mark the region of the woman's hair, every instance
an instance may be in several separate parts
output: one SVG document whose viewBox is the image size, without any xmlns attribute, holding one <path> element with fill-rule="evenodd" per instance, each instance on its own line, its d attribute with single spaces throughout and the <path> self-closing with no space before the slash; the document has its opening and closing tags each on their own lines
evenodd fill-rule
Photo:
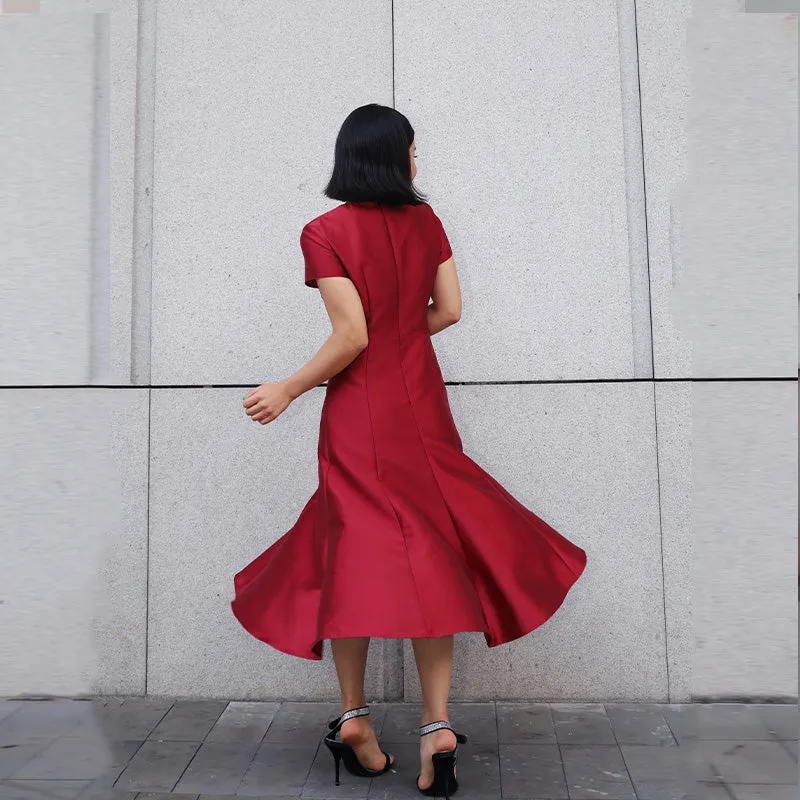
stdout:
<svg viewBox="0 0 800 800">
<path fill-rule="evenodd" d="M 389 205 L 406 204 L 419 205 L 427 200 L 412 184 L 409 150 L 414 139 L 414 131 L 406 116 L 390 107 L 371 103 L 356 108 L 345 119 L 336 138 L 334 165 L 330 179 L 323 192 L 326 197 L 343 201 L 377 201 Z"/>
</svg>

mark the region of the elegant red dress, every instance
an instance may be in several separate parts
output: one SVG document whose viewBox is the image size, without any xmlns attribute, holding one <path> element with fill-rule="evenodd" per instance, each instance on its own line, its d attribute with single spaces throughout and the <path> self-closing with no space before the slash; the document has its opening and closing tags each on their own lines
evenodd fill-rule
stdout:
<svg viewBox="0 0 800 800">
<path fill-rule="evenodd" d="M 586 566 L 586 553 L 529 510 L 464 453 L 427 325 L 427 310 L 438 265 L 452 255 L 441 221 L 429 204 L 392 206 L 371 201 L 344 203 L 309 221 L 299 240 L 305 261 L 305 285 L 315 288 L 318 277 L 345 276 L 353 281 L 363 302 L 368 328 L 369 345 L 343 370 L 328 381 L 319 428 L 318 457 L 319 484 L 290 530 L 234 576 L 233 614 L 250 634 L 284 653 L 319 661 L 324 639 L 367 636 L 391 638 L 434 637 L 465 631 L 483 632 L 489 647 L 515 640 L 543 624 L 558 609 Z"/>
</svg>

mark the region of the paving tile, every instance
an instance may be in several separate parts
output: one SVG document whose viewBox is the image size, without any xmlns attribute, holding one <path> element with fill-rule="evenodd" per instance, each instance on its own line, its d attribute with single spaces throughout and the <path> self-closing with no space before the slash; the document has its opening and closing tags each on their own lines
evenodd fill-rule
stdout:
<svg viewBox="0 0 800 800">
<path fill-rule="evenodd" d="M 4 719 L 17 711 L 21 707 L 19 701 L 5 700 L 0 700 L 0 721 L 4 720 Z"/>
<path fill-rule="evenodd" d="M 239 796 L 222 795 L 200 794 L 197 800 L 235 800 Z M 263 796 L 249 796 L 249 800 L 277 800 L 274 796 L 269 797 L 261 795 Z M 290 797 L 284 796 L 283 800 L 302 800 L 298 797 Z M 176 800 L 180 798 L 187 796 L 176 796 Z"/>
<path fill-rule="evenodd" d="M 715 741 L 697 741 L 692 746 L 692 760 L 696 769 L 695 778 L 702 781 L 721 780 L 730 783 L 773 783 L 796 784 L 798 776 L 797 762 L 782 746 L 780 742 L 766 741 L 745 742 L 741 741 Z"/>
<path fill-rule="evenodd" d="M 136 794 L 136 800 L 197 800 L 198 795 L 194 793 L 190 794 L 182 793 L 152 793 L 146 792 Z M 232 795 L 228 795 L 227 800 L 231 800 Z"/>
<path fill-rule="evenodd" d="M 334 719 L 340 714 L 341 708 L 339 704 L 333 703 L 302 703 L 288 702 L 282 704 L 276 713 L 264 737 L 264 742 L 281 742 L 294 745 L 302 748 L 310 742 L 318 743 L 324 736 L 327 721 Z"/>
<path fill-rule="evenodd" d="M 464 800 L 501 800 L 498 750 L 494 745 L 469 743 L 459 746 L 458 761 L 456 770 L 460 783 L 458 797 Z M 416 781 L 419 774 L 419 744 L 400 743 L 393 746 L 392 751 L 396 758 L 394 770 L 370 781 L 367 795 L 370 800 L 402 800 L 422 797 L 416 789 Z M 328 780 L 319 784 L 309 782 L 304 790 L 303 798 L 338 798 L 333 785 L 332 761 L 324 772 Z M 364 797 L 362 793 L 351 787 L 343 797 Z M 356 779 L 350 777 L 350 787 Z M 344 778 L 340 788 L 344 787 Z"/>
<path fill-rule="evenodd" d="M 761 720 L 768 735 L 772 739 L 792 741 L 796 744 L 800 733 L 800 713 L 797 705 L 769 704 L 762 704 L 753 707 L 754 714 Z"/>
<path fill-rule="evenodd" d="M 698 740 L 763 740 L 780 738 L 789 739 L 797 739 L 797 706 L 790 706 L 721 703 L 696 705 L 695 710 L 695 729 Z"/>
<path fill-rule="evenodd" d="M 565 704 L 552 704 L 551 708 L 557 741 L 561 744 L 590 744 L 617 744 L 610 721 L 602 704 L 585 704 L 581 705 Z"/>
<path fill-rule="evenodd" d="M 0 782 L 0 800 L 76 800 L 88 785 L 88 781 L 44 780 L 10 780 Z"/>
<path fill-rule="evenodd" d="M 647 705 L 606 704 L 605 709 L 618 744 L 661 746 L 676 746 L 677 743 L 667 722 L 662 707 Z"/>
<path fill-rule="evenodd" d="M 228 701 L 208 700 L 194 701 L 190 700 L 176 701 L 169 711 L 150 734 L 150 740 L 199 742 L 203 740 L 223 713 Z"/>
<path fill-rule="evenodd" d="M 500 744 L 555 744 L 557 740 L 550 705 L 544 704 L 498 703 L 496 709 L 499 737 Z"/>
<path fill-rule="evenodd" d="M 115 787 L 127 791 L 133 790 L 157 792 L 166 792 L 171 791 L 199 748 L 201 742 L 162 741 L 150 739 L 144 742 L 126 768 L 122 771 Z"/>
<path fill-rule="evenodd" d="M 292 795 L 299 796 L 310 772 L 320 742 L 306 742 L 304 746 L 291 745 L 281 742 L 262 742 L 236 791 L 236 795 L 248 795 L 281 796 Z"/>
<path fill-rule="evenodd" d="M 34 743 L 16 745 L 10 744 L 0 746 L 0 780 L 9 778 L 16 772 L 21 769 L 31 760 L 51 744 L 51 740 L 40 740 Z"/>
<path fill-rule="evenodd" d="M 174 705 L 174 700 L 166 698 L 128 697 L 98 697 L 93 705 L 95 716 L 104 735 L 110 740 L 131 741 L 146 739 Z"/>
<path fill-rule="evenodd" d="M 100 741 L 94 738 L 61 738 L 56 740 L 10 776 L 21 779 L 50 779 L 83 780 L 91 781 L 105 775 L 115 779 L 140 747 L 142 742 L 114 742 Z"/>
<path fill-rule="evenodd" d="M 233 797 L 228 794 L 201 794 L 197 800 L 235 800 L 238 795 Z M 275 796 L 269 797 L 260 794 L 258 797 L 252 796 L 248 800 L 276 800 Z M 288 797 L 284 796 L 283 800 L 300 800 L 300 797 Z M 184 797 L 187 795 L 180 795 L 177 797 Z"/>
<path fill-rule="evenodd" d="M 223 795 L 202 794 L 198 796 L 198 800 L 236 800 L 237 796 Z M 248 800 L 276 800 L 274 797 L 258 796 L 250 796 Z M 302 800 L 299 798 L 285 797 L 284 800 Z M 185 797 L 184 795 L 179 797 Z"/>
<path fill-rule="evenodd" d="M 395 703 L 388 706 L 381 733 L 381 741 L 387 743 L 412 743 L 418 746 L 419 735 L 418 731 L 422 710 L 421 705 L 417 703 Z"/>
<path fill-rule="evenodd" d="M 797 762 L 798 756 L 798 741 L 790 741 L 782 740 L 780 743 L 788 753 L 790 753 Z"/>
<path fill-rule="evenodd" d="M 638 800 L 697 800 L 696 793 L 694 789 L 694 782 L 685 776 L 675 776 L 674 780 L 669 782 L 659 781 L 637 783 L 635 789 Z M 729 796 L 724 800 L 732 800 Z"/>
<path fill-rule="evenodd" d="M 353 776 L 346 771 L 343 764 L 340 768 L 340 786 L 335 786 L 334 760 L 326 746 L 322 744 L 318 748 L 310 771 L 302 791 L 302 797 L 319 798 L 337 797 L 354 799 L 366 798 L 370 784 L 370 779 Z M 384 742 L 380 743 L 395 757 L 395 764 L 400 757 L 396 747 L 388 746 Z M 386 776 L 380 776 L 380 781 Z"/>
<path fill-rule="evenodd" d="M 58 698 L 50 700 L 0 700 L 0 799 L 125 800 L 151 800 L 229 800 L 234 796 L 315 800 L 417 797 L 419 703 L 371 703 L 372 719 L 383 746 L 398 758 L 393 771 L 372 781 L 342 773 L 342 786 L 334 786 L 332 757 L 320 743 L 327 721 L 339 715 L 339 704 L 199 701 L 141 698 L 99 698 L 83 701 Z M 575 704 L 553 704 L 552 716 L 548 704 L 502 703 L 452 703 L 450 710 L 452 724 L 471 738 L 459 748 L 459 796 L 465 800 L 500 800 L 500 775 L 507 800 L 567 800 L 569 783 L 573 799 L 633 800 L 633 788 L 641 800 L 797 800 L 797 706 L 775 704 Z M 681 787 L 693 771 L 682 762 L 689 754 L 701 783 Z M 125 751 L 125 737 L 133 731 L 148 741 L 130 740 Z M 136 747 L 140 747 L 125 769 L 123 764 Z M 111 788 L 112 775 L 122 770 L 118 782 Z M 103 779 L 87 781 L 101 771 Z"/>
<path fill-rule="evenodd" d="M 622 745 L 621 749 L 626 767 L 639 800 L 670 800 L 674 797 L 689 794 L 694 780 L 688 747 L 654 747 L 650 745 Z"/>
<path fill-rule="evenodd" d="M 124 741 L 144 740 L 174 702 L 170 700 L 155 701 L 144 698 L 96 698 L 87 700 L 58 699 L 50 701 L 7 701 L 20 709 L 14 715 L 0 721 L 0 747 L 66 737 L 94 738 L 95 740 Z"/>
<path fill-rule="evenodd" d="M 735 800 L 797 800 L 798 794 L 797 785 L 729 785 L 729 789 L 734 793 Z"/>
<path fill-rule="evenodd" d="M 5 730 L 0 722 L 0 750 L 10 748 L 19 747 L 25 745 L 30 745 L 42 747 L 54 741 L 64 734 L 49 735 L 42 729 L 35 731 L 22 729 L 18 727 L 13 730 Z"/>
<path fill-rule="evenodd" d="M 571 800 L 588 800 L 601 797 L 605 800 L 636 800 L 636 796 L 621 753 L 618 747 L 605 745 L 562 745 L 561 750 Z M 656 752 L 662 754 L 668 750 L 664 748 Z"/>
<path fill-rule="evenodd" d="M 701 782 L 696 785 L 688 800 L 797 800 L 798 795 L 796 786 L 784 785 L 761 785 L 755 784 L 747 785 L 737 784 L 707 783 Z"/>
<path fill-rule="evenodd" d="M 697 726 L 697 710 L 699 706 L 695 704 L 672 704 L 674 705 L 664 707 L 664 715 L 679 745 L 683 743 L 695 741 L 698 737 Z"/>
<path fill-rule="evenodd" d="M 497 745 L 498 741 L 498 729 L 494 703 L 451 703 L 449 707 L 449 721 L 455 730 L 468 736 L 470 743 Z"/>
<path fill-rule="evenodd" d="M 458 797 L 464 800 L 501 800 L 498 751 L 495 745 L 470 743 L 466 745 L 459 745 L 456 773 L 459 780 Z M 367 796 L 372 800 L 396 800 L 422 797 L 415 787 L 419 772 L 419 746 L 408 743 L 395 745 L 396 762 L 394 770 L 370 781 Z M 302 796 L 315 799 L 338 797 L 331 789 L 337 788 L 332 785 L 333 773 L 331 768 L 328 787 L 321 786 L 316 792 L 311 792 L 308 784 Z M 363 793 L 342 795 L 344 796 L 364 797 Z"/>
<path fill-rule="evenodd" d="M 678 741 L 705 740 L 719 740 L 726 741 L 747 740 L 751 741 L 777 739 L 796 740 L 798 736 L 798 714 L 796 705 L 715 703 L 679 705 L 665 708 L 664 714 Z"/>
<path fill-rule="evenodd" d="M 634 783 L 646 781 L 667 781 L 679 774 L 686 774 L 692 768 L 691 755 L 691 749 L 680 747 L 656 748 L 646 745 L 621 745 L 620 747 L 627 770 Z"/>
<path fill-rule="evenodd" d="M 78 797 L 77 800 L 133 800 L 144 795 L 135 791 L 127 791 L 113 787 L 113 782 L 107 778 L 94 780 Z"/>
<path fill-rule="evenodd" d="M 723 784 L 718 782 L 711 783 L 701 782 L 695 782 L 692 787 L 688 796 L 687 800 L 733 800 L 732 795 L 727 789 L 727 784 Z"/>
<path fill-rule="evenodd" d="M 423 797 L 416 790 L 414 783 L 419 771 L 419 746 L 411 743 L 396 743 L 386 747 L 395 757 L 395 764 L 389 772 L 370 780 L 363 779 L 368 799 L 373 800 L 398 800 L 412 797 L 413 792 L 417 798 Z M 309 783 L 304 790 L 303 798 L 336 798 L 336 788 L 333 784 L 333 770 L 331 756 L 326 752 L 325 754 L 331 762 L 328 768 L 330 772 L 323 770 L 319 794 L 314 794 L 311 790 L 315 784 Z M 356 790 L 358 779 L 348 775 L 348 788 L 344 797 L 364 797 Z M 343 775 L 342 784 L 341 788 L 345 787 L 345 779 Z M 327 781 L 323 778 L 328 775 Z M 390 705 L 389 710 L 395 706 Z"/>
<path fill-rule="evenodd" d="M 66 736 L 101 735 L 102 731 L 94 711 L 94 703 L 90 700 L 77 700 L 56 698 L 51 700 L 23 701 L 9 701 L 20 703 L 20 708 L 0 722 L 0 747 L 23 744 Z"/>
<path fill-rule="evenodd" d="M 533 798 L 548 798 L 548 800 L 558 800 L 569 797 L 560 753 L 558 745 L 542 744 L 533 745 L 523 744 L 501 744 L 499 748 L 502 790 L 504 800 L 529 800 Z"/>
<path fill-rule="evenodd" d="M 175 792 L 193 793 L 210 792 L 234 794 L 252 761 L 258 746 L 257 742 L 204 742 L 199 749 L 174 788 Z"/>
<path fill-rule="evenodd" d="M 260 743 L 281 705 L 277 703 L 253 702 L 230 702 L 206 737 L 205 742 L 249 742 Z"/>
<path fill-rule="evenodd" d="M 462 800 L 501 800 L 501 781 L 499 753 L 497 744 L 475 743 L 470 742 L 465 745 L 459 745 L 456 773 L 459 781 L 458 797 Z M 418 772 L 418 756 L 413 775 L 415 780 Z"/>
</svg>

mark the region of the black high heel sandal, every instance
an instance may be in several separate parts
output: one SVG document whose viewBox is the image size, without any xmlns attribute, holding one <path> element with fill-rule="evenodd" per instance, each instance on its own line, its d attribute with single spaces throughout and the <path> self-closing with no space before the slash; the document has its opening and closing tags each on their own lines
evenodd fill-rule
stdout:
<svg viewBox="0 0 800 800">
<path fill-rule="evenodd" d="M 370 711 L 368 705 L 346 711 L 339 718 L 328 723 L 329 732 L 325 736 L 323 741 L 333 755 L 335 763 L 335 785 L 339 785 L 340 762 L 343 762 L 347 771 L 354 776 L 372 778 L 383 774 L 389 770 L 392 764 L 391 755 L 382 750 L 386 758 L 386 763 L 382 769 L 375 770 L 364 767 L 359 761 L 353 747 L 335 738 L 345 721 L 356 717 L 368 715 Z"/>
<path fill-rule="evenodd" d="M 457 757 L 458 743 L 464 744 L 468 742 L 468 737 L 453 730 L 448 722 L 443 720 L 424 725 L 419 728 L 420 737 L 441 729 L 446 729 L 451 731 L 455 734 L 457 743 L 455 749 L 433 753 L 432 757 L 434 773 L 434 778 L 432 784 L 424 789 L 419 787 L 419 774 L 417 778 L 417 789 L 423 795 L 433 797 L 442 797 L 447 800 L 458 791 L 458 782 L 455 775 L 455 768 Z"/>
</svg>

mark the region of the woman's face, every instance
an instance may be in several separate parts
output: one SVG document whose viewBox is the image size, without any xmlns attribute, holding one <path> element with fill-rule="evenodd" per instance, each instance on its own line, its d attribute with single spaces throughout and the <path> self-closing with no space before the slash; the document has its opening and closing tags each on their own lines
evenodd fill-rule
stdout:
<svg viewBox="0 0 800 800">
<path fill-rule="evenodd" d="M 412 181 L 415 177 L 417 172 L 415 162 L 415 143 L 413 140 L 409 149 L 410 167 Z"/>
</svg>

